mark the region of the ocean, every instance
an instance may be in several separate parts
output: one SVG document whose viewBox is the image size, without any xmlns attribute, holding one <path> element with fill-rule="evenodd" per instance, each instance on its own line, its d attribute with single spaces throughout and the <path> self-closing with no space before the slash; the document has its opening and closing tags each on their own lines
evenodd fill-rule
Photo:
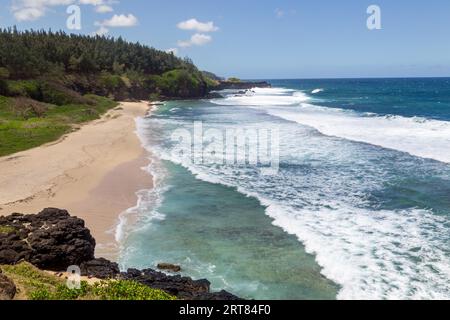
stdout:
<svg viewBox="0 0 450 320">
<path fill-rule="evenodd" d="M 146 169 L 154 175 L 155 189 L 139 191 L 139 203 L 122 215 L 115 235 L 121 247 L 119 262 L 122 268 L 153 268 L 159 261 L 182 265 L 184 275 L 211 280 L 213 290 L 225 289 L 243 298 L 266 299 L 450 299 L 450 78 L 420 79 L 268 80 L 273 87 L 242 92 L 230 90 L 222 92 L 224 98 L 194 101 L 170 101 L 161 106 L 149 117 L 137 120 L 139 136 L 152 155 L 152 164 Z M 267 134 L 272 159 L 276 170 L 267 175 L 263 163 L 255 162 L 245 153 L 250 147 L 224 148 L 222 152 L 209 152 L 214 141 L 226 142 L 226 132 Z M 202 142 L 203 149 L 193 146 L 193 156 L 175 148 L 183 141 L 191 147 L 196 136 L 196 125 L 217 138 Z M 244 161 L 226 162 L 229 151 L 242 156 Z M 261 137 L 250 134 L 245 142 L 261 145 Z M 191 132 L 194 140 L 179 138 Z"/>
</svg>

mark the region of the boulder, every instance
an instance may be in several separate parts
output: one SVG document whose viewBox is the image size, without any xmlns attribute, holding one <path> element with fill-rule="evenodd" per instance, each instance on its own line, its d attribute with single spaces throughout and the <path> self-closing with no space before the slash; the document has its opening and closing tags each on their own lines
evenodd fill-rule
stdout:
<svg viewBox="0 0 450 320">
<path fill-rule="evenodd" d="M 83 262 L 94 259 L 95 241 L 86 227 L 83 220 L 75 217 L 71 217 L 67 211 L 52 208 L 48 208 L 35 215 L 29 215 L 15 214 L 5 217 L 0 217 L 0 225 L 5 229 L 7 228 L 15 231 L 6 233 L 0 233 L 0 264 L 15 264 L 22 260 L 27 261 L 36 266 L 42 269 L 57 271 L 65 271 L 69 265 L 79 265 Z"/>
<path fill-rule="evenodd" d="M 15 297 L 16 291 L 16 287 L 13 281 L 11 280 L 3 274 L 2 273 L 0 269 L 0 300 L 11 300 Z"/>
<path fill-rule="evenodd" d="M 95 259 L 85 262 L 83 262 L 80 266 L 82 276 L 94 277 L 100 279 L 114 279 L 120 274 L 120 270 L 118 264 L 110 261 L 103 258 Z"/>
<path fill-rule="evenodd" d="M 162 270 L 164 270 L 176 273 L 181 271 L 181 266 L 167 263 L 160 263 L 157 265 L 157 269 Z"/>
</svg>

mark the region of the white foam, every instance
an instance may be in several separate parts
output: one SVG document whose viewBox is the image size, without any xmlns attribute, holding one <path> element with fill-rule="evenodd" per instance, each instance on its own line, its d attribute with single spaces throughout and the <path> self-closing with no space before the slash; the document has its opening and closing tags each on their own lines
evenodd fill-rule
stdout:
<svg viewBox="0 0 450 320">
<path fill-rule="evenodd" d="M 366 208 L 364 196 L 365 188 L 379 190 L 385 182 L 385 168 L 373 165 L 364 150 L 368 146 L 337 139 L 329 139 L 321 135 L 307 136 L 310 129 L 289 123 L 281 136 L 282 149 L 288 153 L 290 163 L 307 164 L 310 156 L 314 161 L 310 173 L 295 175 L 288 171 L 269 178 L 258 175 L 258 170 L 238 167 L 196 165 L 176 158 L 162 146 L 153 146 L 152 150 L 158 157 L 183 165 L 199 179 L 213 183 L 236 187 L 240 193 L 257 198 L 267 208 L 266 212 L 273 220 L 275 225 L 296 236 L 315 257 L 322 270 L 323 275 L 342 286 L 338 299 L 450 299 L 450 258 L 448 247 L 450 222 L 448 217 L 435 215 L 431 211 L 412 208 L 401 210 L 378 210 Z M 420 151 L 421 143 L 429 142 L 434 138 L 442 143 L 442 135 L 448 133 L 448 123 L 440 121 L 394 117 L 363 116 L 353 112 L 303 104 L 296 107 L 286 107 L 266 108 L 271 114 L 316 128 L 326 134 L 340 136 L 351 140 L 366 139 L 373 144 L 394 142 L 400 137 L 404 140 L 400 147 L 413 146 Z M 271 98 L 294 96 L 294 92 L 270 95 L 270 90 L 264 89 Z M 421 132 L 427 137 L 427 141 L 413 141 L 416 135 L 419 139 Z M 178 124 L 178 120 L 157 119 L 158 124 L 168 121 Z M 382 133 L 395 134 L 389 139 L 383 139 Z M 295 128 L 304 128 L 299 133 Z"/>
<path fill-rule="evenodd" d="M 310 99 L 306 94 L 288 89 L 272 88 L 255 88 L 250 91 L 247 91 L 245 95 L 233 94 L 229 95 L 225 98 L 221 99 L 215 99 L 211 100 L 212 103 L 220 105 L 249 106 L 282 106 L 297 105 Z"/>
<path fill-rule="evenodd" d="M 316 255 L 316 261 L 323 267 L 322 274 L 342 286 L 337 299 L 450 299 L 450 286 L 448 282 L 450 275 L 450 258 L 443 252 L 445 240 L 436 241 L 436 235 L 446 230 L 430 230 L 430 226 L 441 226 L 446 220 L 427 211 L 415 209 L 392 211 L 382 210 L 374 211 L 342 206 L 327 209 L 325 205 L 319 210 L 305 208 L 299 212 L 273 204 L 268 207 L 267 212 L 274 220 L 274 224 L 282 228 L 288 233 L 296 235 L 308 252 Z M 435 263 L 430 261 L 440 261 Z"/>
<path fill-rule="evenodd" d="M 410 118 L 398 116 L 378 116 L 362 115 L 355 112 L 316 106 L 304 103 L 301 107 L 288 109 L 268 109 L 269 114 L 315 128 L 323 134 L 371 144 L 408 153 L 419 157 L 437 160 L 443 162 L 450 163 L 450 122 L 417 118 Z"/>
<path fill-rule="evenodd" d="M 321 88 L 317 89 L 312 90 L 311 94 L 312 92 L 312 94 L 316 94 L 324 91 L 324 89 Z"/>
<path fill-rule="evenodd" d="M 322 268 L 322 274 L 342 287 L 337 298 L 346 300 L 357 299 L 450 299 L 450 293 L 450 257 L 445 253 L 447 240 L 443 237 L 448 231 L 444 225 L 449 222 L 447 218 L 437 216 L 426 210 L 413 209 L 397 210 L 372 210 L 355 207 L 339 199 L 330 198 L 333 188 L 339 188 L 340 183 L 347 183 L 348 177 L 343 176 L 328 190 L 324 186 L 321 197 L 316 197 L 314 186 L 303 196 L 314 203 L 301 209 L 294 209 L 293 205 L 297 199 L 277 195 L 278 200 L 270 199 L 272 194 L 262 195 L 261 190 L 267 189 L 262 179 L 257 178 L 261 185 L 257 185 L 243 171 L 238 180 L 234 179 L 236 168 L 223 168 L 216 170 L 207 167 L 197 166 L 171 158 L 169 154 L 163 153 L 161 157 L 184 166 L 198 179 L 211 183 L 235 187 L 239 193 L 258 199 L 265 208 L 267 215 L 274 219 L 273 224 L 296 236 L 304 245 L 308 253 L 314 254 L 317 262 Z M 324 184 L 320 180 L 312 184 Z M 243 174 L 249 181 L 243 179 Z"/>
<path fill-rule="evenodd" d="M 154 157 L 149 157 L 150 163 L 147 167 L 143 168 L 143 173 L 144 175 L 146 170 L 152 178 L 153 184 L 152 189 L 143 189 L 136 192 L 138 200 L 136 205 L 126 210 L 120 214 L 114 232 L 116 242 L 122 247 L 124 246 L 128 235 L 133 232 L 144 226 L 136 223 L 141 219 L 145 219 L 148 224 L 152 220 L 162 220 L 166 217 L 157 211 L 163 200 L 163 195 L 168 187 L 163 184 L 166 175 L 162 166 L 158 163 L 158 159 Z M 144 118 L 136 118 L 136 133 L 140 139 L 142 146 L 147 148 L 147 146 L 144 129 L 146 122 Z"/>
</svg>

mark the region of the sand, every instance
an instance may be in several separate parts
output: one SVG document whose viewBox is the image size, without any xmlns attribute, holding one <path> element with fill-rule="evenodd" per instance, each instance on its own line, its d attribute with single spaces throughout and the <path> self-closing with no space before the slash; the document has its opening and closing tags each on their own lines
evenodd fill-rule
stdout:
<svg viewBox="0 0 450 320">
<path fill-rule="evenodd" d="M 97 242 L 96 255 L 114 259 L 117 247 L 114 237 L 114 231 L 120 213 L 137 204 L 137 190 L 152 188 L 152 177 L 143 168 L 149 164 L 148 156 L 136 134 L 135 118 L 144 116 L 150 108 L 147 102 L 134 103 L 124 102 L 117 108 L 108 112 L 100 119 L 84 125 L 78 130 L 63 137 L 58 141 L 12 155 L 0 158 L 0 215 L 8 215 L 15 212 L 24 213 L 36 213 L 47 207 L 66 209 L 70 214 L 84 219 Z"/>
</svg>

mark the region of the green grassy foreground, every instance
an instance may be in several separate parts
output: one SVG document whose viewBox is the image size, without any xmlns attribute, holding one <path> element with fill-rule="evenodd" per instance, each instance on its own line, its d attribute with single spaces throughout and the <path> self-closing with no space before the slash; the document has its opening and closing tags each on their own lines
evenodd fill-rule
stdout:
<svg viewBox="0 0 450 320">
<path fill-rule="evenodd" d="M 63 135 L 72 131 L 76 125 L 89 121 L 97 119 L 108 110 L 117 106 L 117 103 L 108 98 L 92 95 L 86 95 L 81 97 L 80 101 L 59 105 L 41 102 L 25 97 L 10 97 L 0 96 L 0 157 L 35 147 L 50 142 L 55 141 Z"/>
<path fill-rule="evenodd" d="M 16 299 L 23 300 L 174 300 L 177 298 L 159 290 L 150 288 L 137 282 L 125 280 L 116 280 L 102 281 L 92 284 L 82 281 L 80 289 L 69 289 L 65 284 L 65 280 L 46 272 L 39 270 L 29 263 L 23 262 L 14 266 L 0 266 L 4 274 L 12 280 L 16 285 L 18 291 L 16 295 Z"/>
</svg>

